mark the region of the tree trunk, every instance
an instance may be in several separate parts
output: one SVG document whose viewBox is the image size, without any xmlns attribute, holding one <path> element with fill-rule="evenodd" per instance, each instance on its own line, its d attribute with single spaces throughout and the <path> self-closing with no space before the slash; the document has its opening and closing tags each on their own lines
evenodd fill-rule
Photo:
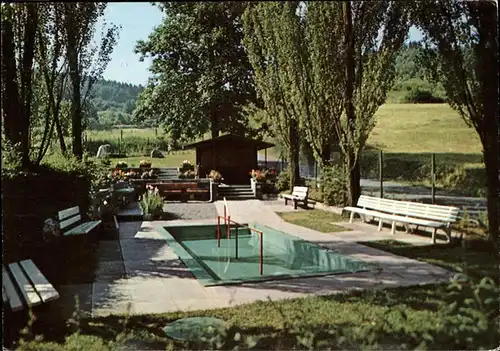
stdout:
<svg viewBox="0 0 500 351">
<path fill-rule="evenodd" d="M 80 77 L 79 73 L 71 69 L 70 74 L 72 82 L 72 86 L 73 94 L 71 106 L 72 126 L 72 148 L 73 154 L 77 159 L 81 160 L 83 155 L 82 138 L 82 119 L 81 100 L 80 81 Z"/>
<path fill-rule="evenodd" d="M 322 164 L 325 165 L 330 165 L 331 163 L 331 144 L 329 143 L 325 145 L 323 145 L 321 152 L 322 152 L 321 156 Z"/>
<path fill-rule="evenodd" d="M 65 144 L 64 136 L 60 122 L 58 116 L 54 116 L 54 121 L 58 138 L 61 151 L 62 155 L 66 155 L 67 151 L 67 148 Z"/>
<path fill-rule="evenodd" d="M 360 195 L 360 176 L 359 161 L 355 163 L 355 153 L 353 143 L 354 139 L 355 117 L 356 119 L 353 102 L 353 96 L 355 72 L 355 68 L 354 64 L 355 60 L 354 40 L 353 36 L 352 19 L 351 5 L 350 1 L 344 1 L 344 15 L 346 55 L 346 105 L 347 125 L 350 145 L 348 145 L 350 150 L 346 156 L 347 158 L 347 164 L 348 186 L 347 190 L 348 194 L 348 206 L 355 206 Z"/>
<path fill-rule="evenodd" d="M 477 131 L 480 136 L 483 148 L 483 153 L 486 172 L 487 197 L 488 219 L 488 238 L 492 241 L 493 245 L 497 246 L 499 237 L 499 200 L 500 182 L 499 163 L 500 165 L 499 126 L 498 85 L 498 23 L 496 7 L 488 2 L 472 3 L 470 5 L 476 12 L 479 18 L 479 42 L 475 48 L 478 60 L 477 65 L 477 70 L 479 79 L 482 83 L 481 99 L 483 106 L 483 114 L 480 118 L 481 122 Z"/>
<path fill-rule="evenodd" d="M 210 113 L 210 122 L 211 138 L 215 138 L 219 136 L 219 130 L 220 130 L 219 126 L 219 122 L 217 114 L 217 109 L 213 107 L 212 106 Z"/>
<path fill-rule="evenodd" d="M 347 200 L 349 206 L 356 206 L 358 198 L 361 194 L 360 181 L 360 168 L 359 161 L 354 163 L 355 156 L 352 154 L 344 156 L 347 158 L 344 162 L 346 166 L 347 182 Z"/>
<path fill-rule="evenodd" d="M 300 159 L 300 142 L 298 130 L 298 122 L 292 119 L 289 126 L 289 140 L 290 144 L 289 157 L 290 186 L 290 190 L 292 190 L 294 186 L 299 184 L 300 180 L 299 157 Z"/>
<path fill-rule="evenodd" d="M 497 246 L 500 235 L 499 220 L 500 216 L 499 199 L 500 185 L 499 176 L 499 153 L 498 140 L 497 138 L 496 147 L 492 145 L 488 149 L 484 150 L 484 157 L 486 169 L 487 200 L 488 222 L 488 239 L 492 241 Z"/>
<path fill-rule="evenodd" d="M 21 140 L 22 162 L 23 167 L 28 167 L 30 163 L 30 135 L 29 133 L 30 125 L 32 94 L 32 88 L 33 66 L 35 51 L 35 43 L 38 19 L 38 4 L 27 4 L 27 13 L 26 22 L 24 30 L 24 35 L 23 52 L 21 78 L 22 90 L 22 108 L 23 112 L 21 116 Z"/>
<path fill-rule="evenodd" d="M 20 144 L 22 136 L 19 124 L 19 117 L 22 113 L 21 100 L 19 94 L 19 87 L 17 81 L 17 69 L 14 50 L 14 45 L 13 38 L 14 38 L 13 29 L 12 16 L 10 12 L 9 15 L 2 19 L 2 26 L 1 35 L 2 39 L 1 54 L 2 78 L 2 108 L 4 123 L 4 130 L 6 138 L 13 145 Z M 12 11 L 11 5 L 5 3 L 3 11 Z"/>
<path fill-rule="evenodd" d="M 71 114 L 72 138 L 72 150 L 73 154 L 77 159 L 81 160 L 83 155 L 82 138 L 82 119 L 81 98 L 80 81 L 81 79 L 78 64 L 78 55 L 75 39 L 68 39 L 68 60 L 70 72 L 69 74 L 71 79 L 72 89 Z M 69 32 L 67 37 L 70 37 Z"/>
</svg>

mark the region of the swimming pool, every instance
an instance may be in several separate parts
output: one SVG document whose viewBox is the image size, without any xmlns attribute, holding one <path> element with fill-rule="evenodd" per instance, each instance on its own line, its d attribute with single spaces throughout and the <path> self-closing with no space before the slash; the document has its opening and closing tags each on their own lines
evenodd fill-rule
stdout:
<svg viewBox="0 0 500 351">
<path fill-rule="evenodd" d="M 368 266 L 364 263 L 345 256 L 339 253 L 269 227 L 253 223 L 239 228 L 236 236 L 236 228 L 231 227 L 231 235 L 229 239 L 226 234 L 227 227 L 221 225 L 220 248 L 218 244 L 216 225 L 201 225 L 169 227 L 158 227 L 159 232 L 166 238 L 168 243 L 201 284 L 205 286 L 231 284 L 265 280 L 357 272 L 368 270 Z M 261 232 L 250 231 L 249 227 Z M 261 254 L 261 236 L 262 238 L 262 257 Z"/>
</svg>

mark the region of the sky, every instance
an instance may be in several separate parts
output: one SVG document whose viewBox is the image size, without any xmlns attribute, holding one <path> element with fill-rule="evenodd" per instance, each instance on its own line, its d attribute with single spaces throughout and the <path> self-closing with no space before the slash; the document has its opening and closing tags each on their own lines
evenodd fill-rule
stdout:
<svg viewBox="0 0 500 351">
<path fill-rule="evenodd" d="M 134 49 L 138 40 L 142 40 L 147 39 L 149 34 L 162 22 L 163 14 L 157 7 L 147 2 L 142 3 L 136 2 L 109 2 L 105 11 L 104 18 L 106 22 L 121 26 L 118 42 L 114 49 L 108 66 L 103 75 L 104 79 L 140 85 L 146 85 L 149 75 L 149 67 L 151 63 L 151 59 L 146 59 L 142 62 L 139 61 L 140 55 L 134 53 Z M 408 41 L 419 41 L 422 37 L 421 33 L 415 28 L 411 28 Z"/>
</svg>

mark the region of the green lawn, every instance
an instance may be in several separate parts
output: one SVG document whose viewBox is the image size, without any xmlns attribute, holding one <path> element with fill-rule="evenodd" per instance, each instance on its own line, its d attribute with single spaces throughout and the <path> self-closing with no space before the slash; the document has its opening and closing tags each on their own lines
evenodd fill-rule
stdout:
<svg viewBox="0 0 500 351">
<path fill-rule="evenodd" d="M 500 271 L 498 268 L 500 264 L 498 253 L 494 252 L 488 243 L 480 239 L 475 239 L 468 241 L 473 245 L 479 246 L 473 249 L 469 249 L 453 244 L 442 244 L 419 246 L 413 246 L 409 244 L 393 240 L 376 241 L 368 242 L 361 242 L 361 244 L 382 250 L 390 252 L 396 255 L 403 256 L 419 260 L 451 270 L 462 271 L 473 278 L 478 280 L 484 277 L 491 277 L 497 280 L 500 279 Z"/>
<path fill-rule="evenodd" d="M 277 213 L 281 218 L 287 222 L 312 229 L 320 232 L 327 233 L 345 231 L 349 231 L 350 229 L 340 226 L 332 224 L 332 222 L 339 222 L 343 220 L 341 216 L 336 213 L 315 209 L 311 210 L 288 212 L 279 212 Z"/>
<path fill-rule="evenodd" d="M 167 339 L 162 329 L 170 322 L 180 318 L 194 316 L 208 316 L 220 318 L 228 322 L 231 327 L 219 347 L 225 349 L 246 348 L 250 345 L 256 350 L 320 349 L 393 350 L 434 349 L 490 349 L 496 347 L 500 341 L 498 330 L 498 290 L 487 290 L 485 284 L 481 287 L 462 284 L 461 290 L 445 284 L 433 285 L 417 286 L 368 291 L 357 291 L 333 295 L 260 302 L 229 308 L 213 310 L 132 316 L 113 315 L 108 317 L 88 318 L 80 321 L 81 336 L 73 336 L 71 343 L 79 345 L 79 349 L 96 349 L 96 345 L 110 342 L 127 333 L 134 341 L 135 347 L 143 350 L 166 349 L 208 349 L 216 346 L 204 344 L 188 344 Z M 452 269 L 467 267 L 467 273 L 476 279 L 488 275 L 498 279 L 498 270 L 491 270 L 499 263 L 491 251 L 464 249 L 447 245 L 431 245 L 423 247 L 414 247 L 392 241 L 369 243 L 368 245 Z M 481 307 L 474 307 L 473 289 L 478 289 L 478 293 L 485 305 Z M 56 346 L 44 348 L 39 343 L 30 349 L 54 350 Z M 110 350 L 116 349 L 118 345 L 109 345 Z M 46 334 L 47 339 L 56 338 Z M 287 289 L 293 289 L 293 283 Z"/>
</svg>

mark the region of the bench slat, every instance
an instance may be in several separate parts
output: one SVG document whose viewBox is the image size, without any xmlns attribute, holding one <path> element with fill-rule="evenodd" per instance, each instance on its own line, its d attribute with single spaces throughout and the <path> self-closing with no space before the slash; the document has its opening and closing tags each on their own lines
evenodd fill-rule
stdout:
<svg viewBox="0 0 500 351">
<path fill-rule="evenodd" d="M 76 207 L 69 208 L 58 212 L 58 216 L 59 220 L 63 220 L 76 214 L 79 214 L 79 208 L 78 206 L 74 206 Z"/>
<path fill-rule="evenodd" d="M 7 271 L 3 265 L 2 267 L 2 275 L 3 281 L 2 285 L 9 302 L 12 311 L 18 311 L 23 309 L 23 306 L 20 298 L 14 287 L 13 283 Z"/>
<path fill-rule="evenodd" d="M 52 285 L 48 282 L 46 278 L 41 272 L 35 265 L 31 259 L 21 261 L 20 263 L 26 274 L 31 281 L 34 285 L 35 289 L 40 296 L 43 302 L 51 301 L 59 298 L 59 294 Z"/>
<path fill-rule="evenodd" d="M 60 222 L 60 229 L 62 229 L 67 228 L 67 227 L 72 225 L 72 224 L 76 223 L 81 220 L 81 215 L 79 214 L 75 216 L 66 220 Z"/>
<path fill-rule="evenodd" d="M 64 233 L 65 237 L 67 235 L 71 235 L 86 234 L 96 227 L 101 223 L 101 219 L 97 221 L 87 222 L 83 223 L 72 229 Z"/>
<path fill-rule="evenodd" d="M 37 293 L 34 288 L 23 273 L 18 263 L 18 262 L 9 264 L 9 268 L 14 278 L 18 285 L 25 300 L 29 306 L 35 306 L 41 304 L 41 300 L 39 295 Z"/>
</svg>

